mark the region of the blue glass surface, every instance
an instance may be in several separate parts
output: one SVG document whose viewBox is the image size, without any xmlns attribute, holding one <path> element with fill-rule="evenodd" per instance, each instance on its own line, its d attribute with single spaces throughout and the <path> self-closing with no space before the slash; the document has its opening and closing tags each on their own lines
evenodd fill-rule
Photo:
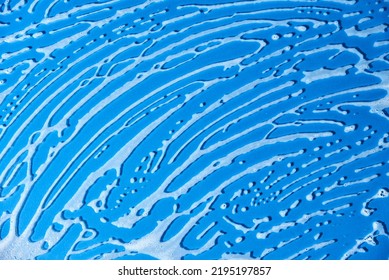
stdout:
<svg viewBox="0 0 389 280">
<path fill-rule="evenodd" d="M 102 0 L 14 1 L 0 1 L 0 259 L 389 259 L 389 13 L 388 1 L 282 1 L 182 0 L 148 1 Z"/>
</svg>

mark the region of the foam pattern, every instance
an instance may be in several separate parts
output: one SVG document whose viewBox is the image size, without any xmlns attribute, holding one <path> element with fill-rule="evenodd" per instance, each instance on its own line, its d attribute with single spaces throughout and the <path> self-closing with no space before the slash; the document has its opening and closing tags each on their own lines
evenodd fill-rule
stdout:
<svg viewBox="0 0 389 280">
<path fill-rule="evenodd" d="M 85 0 L 23 1 L 5 0 L 0 6 L 0 259 L 389 259 L 389 73 L 388 1 L 345 1 L 154 0 Z"/>
</svg>

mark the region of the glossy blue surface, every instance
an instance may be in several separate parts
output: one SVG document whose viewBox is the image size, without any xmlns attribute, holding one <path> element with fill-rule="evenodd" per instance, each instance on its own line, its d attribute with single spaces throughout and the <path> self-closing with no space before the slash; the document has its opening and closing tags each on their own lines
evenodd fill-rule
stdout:
<svg viewBox="0 0 389 280">
<path fill-rule="evenodd" d="M 389 3 L 384 1 L 234 1 L 227 0 L 114 1 L 1 1 L 0 9 L 0 259 L 389 259 L 389 74 Z"/>
</svg>

